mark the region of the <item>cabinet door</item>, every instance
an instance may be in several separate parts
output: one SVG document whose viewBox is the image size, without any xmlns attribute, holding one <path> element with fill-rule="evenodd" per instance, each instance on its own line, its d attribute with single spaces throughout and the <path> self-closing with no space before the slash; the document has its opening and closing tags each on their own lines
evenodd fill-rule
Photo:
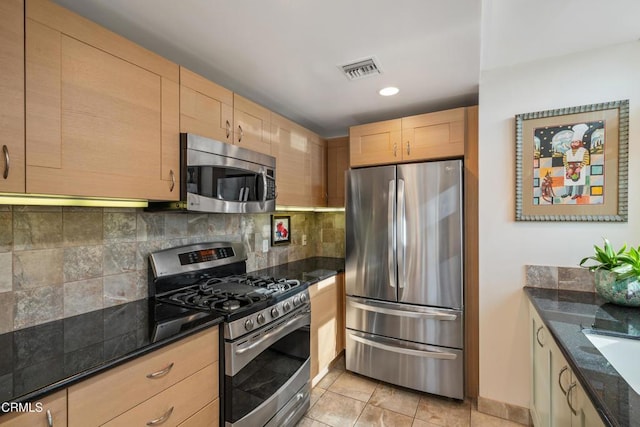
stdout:
<svg viewBox="0 0 640 427">
<path fill-rule="evenodd" d="M 337 334 L 336 343 L 337 341 L 336 355 L 342 352 L 345 348 L 346 341 L 345 334 L 346 322 L 345 315 L 346 305 L 345 282 L 345 277 L 344 273 L 341 273 L 336 276 L 337 294 Z"/>
<path fill-rule="evenodd" d="M 349 142 L 350 158 L 350 166 L 352 167 L 391 163 L 395 163 L 402 160 L 401 133 L 401 119 L 391 120 L 356 126 L 350 127 L 350 138 Z"/>
<path fill-rule="evenodd" d="M 234 93 L 234 143 L 238 146 L 262 153 L 267 154 L 271 154 L 270 132 L 270 112 L 265 108 Z"/>
<path fill-rule="evenodd" d="M 39 401 L 42 405 L 42 412 L 36 412 L 18 413 L 3 415 L 0 419 L 0 424 L 4 427 L 22 427 L 26 426 L 35 427 L 46 427 L 52 425 L 56 427 L 67 427 L 67 392 L 64 390 L 48 396 Z M 33 410 L 37 409 L 35 406 L 36 402 L 32 402 Z M 48 417 L 50 417 L 52 422 L 48 423 Z"/>
<path fill-rule="evenodd" d="M 192 133 L 227 143 L 233 143 L 233 94 L 230 90 L 226 89 L 183 67 L 180 67 L 180 131 L 186 133 Z"/>
<path fill-rule="evenodd" d="M 338 353 L 337 342 L 338 320 L 337 302 L 338 288 L 336 281 L 336 276 L 315 283 L 309 288 L 311 304 L 311 373 L 310 375 L 312 380 L 320 374 L 323 376 L 325 372 Z"/>
<path fill-rule="evenodd" d="M 179 78 L 178 66 L 83 18 L 47 0 L 28 0 L 26 11 L 26 117 L 27 193 L 175 200 L 179 197 L 179 187 L 175 180 L 179 165 Z"/>
<path fill-rule="evenodd" d="M 550 425 L 560 427 L 571 426 L 571 411 L 567 403 L 567 393 L 572 383 L 572 373 L 566 361 L 555 344 L 549 343 L 551 351 L 550 366 L 550 384 L 551 388 L 550 393 Z"/>
<path fill-rule="evenodd" d="M 272 147 L 272 155 L 276 157 L 277 169 L 276 175 L 277 197 L 277 205 L 300 206 L 305 206 L 309 199 L 311 182 L 310 149 L 306 130 L 283 117 L 273 114 L 271 122 Z"/>
<path fill-rule="evenodd" d="M 0 4 L 0 97 L 0 139 L 0 192 L 25 192 L 24 152 L 25 148 L 24 137 L 25 133 L 24 126 L 24 0 L 2 0 Z"/>
<path fill-rule="evenodd" d="M 571 427 L 603 427 L 604 425 L 599 414 L 589 399 L 584 390 L 576 378 L 572 378 L 575 386 L 571 391 L 570 397 L 573 409 L 571 420 Z"/>
<path fill-rule="evenodd" d="M 464 156 L 465 118 L 465 108 L 454 109 L 402 118 L 402 157 L 404 161 L 409 161 L 457 157 Z"/>
<path fill-rule="evenodd" d="M 327 161 L 326 142 L 314 134 L 309 134 L 310 162 L 311 166 L 310 185 L 311 183 L 310 199 L 308 203 L 310 206 L 321 207 L 327 206 Z"/>
<path fill-rule="evenodd" d="M 531 397 L 530 408 L 535 427 L 546 427 L 550 426 L 550 392 L 551 388 L 550 363 L 551 353 L 549 347 L 549 342 L 552 339 L 546 328 L 532 306 L 530 306 L 530 342 L 532 367 L 531 368 Z"/>
<path fill-rule="evenodd" d="M 328 201 L 327 205 L 330 207 L 345 207 L 345 173 L 349 167 L 349 141 L 348 137 L 331 139 L 327 141 L 327 185 Z"/>
</svg>

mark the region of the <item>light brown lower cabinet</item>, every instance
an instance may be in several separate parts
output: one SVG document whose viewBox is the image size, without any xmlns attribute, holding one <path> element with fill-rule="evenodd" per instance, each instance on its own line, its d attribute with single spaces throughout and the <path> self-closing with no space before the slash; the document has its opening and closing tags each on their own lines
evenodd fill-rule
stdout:
<svg viewBox="0 0 640 427">
<path fill-rule="evenodd" d="M 344 350 L 344 274 L 338 274 L 310 286 L 309 290 L 311 302 L 311 374 L 312 386 L 324 376 L 332 361 Z"/>
<path fill-rule="evenodd" d="M 0 416 L 0 426 L 5 427 L 46 427 L 50 426 L 59 427 L 67 427 L 67 390 L 62 390 L 46 397 L 39 401 L 42 405 L 40 413 L 37 410 L 36 402 L 32 402 L 31 408 L 34 412 L 16 413 Z"/>
<path fill-rule="evenodd" d="M 211 328 L 117 367 L 68 388 L 68 419 L 70 427 L 83 427 L 104 425 L 115 426 L 144 425 L 156 420 L 159 426 L 166 417 L 166 425 L 176 425 L 180 422 L 184 421 L 218 398 L 218 328 Z"/>
</svg>

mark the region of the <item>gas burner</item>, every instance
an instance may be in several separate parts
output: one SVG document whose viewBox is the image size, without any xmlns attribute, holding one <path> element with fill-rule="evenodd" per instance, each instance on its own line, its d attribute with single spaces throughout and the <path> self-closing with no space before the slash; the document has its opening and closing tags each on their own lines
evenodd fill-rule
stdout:
<svg viewBox="0 0 640 427">
<path fill-rule="evenodd" d="M 232 300 L 228 300 L 223 302 L 221 307 L 225 310 L 232 311 L 238 309 L 241 305 L 239 301 L 234 299 Z"/>
</svg>

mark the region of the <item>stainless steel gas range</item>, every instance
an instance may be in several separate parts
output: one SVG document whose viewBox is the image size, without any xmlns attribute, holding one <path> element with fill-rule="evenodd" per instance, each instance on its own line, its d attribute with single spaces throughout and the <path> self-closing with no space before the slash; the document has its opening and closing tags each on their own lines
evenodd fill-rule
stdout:
<svg viewBox="0 0 640 427">
<path fill-rule="evenodd" d="M 246 254 L 242 243 L 214 242 L 177 247 L 150 254 L 150 272 L 149 293 L 154 305 L 154 339 L 158 340 L 184 330 L 197 327 L 216 317 L 223 316 L 224 353 L 221 357 L 224 368 L 224 379 L 221 383 L 224 403 L 221 407 L 221 418 L 227 426 L 294 426 L 309 407 L 310 383 L 310 305 L 307 285 L 298 281 L 246 274 Z"/>
</svg>

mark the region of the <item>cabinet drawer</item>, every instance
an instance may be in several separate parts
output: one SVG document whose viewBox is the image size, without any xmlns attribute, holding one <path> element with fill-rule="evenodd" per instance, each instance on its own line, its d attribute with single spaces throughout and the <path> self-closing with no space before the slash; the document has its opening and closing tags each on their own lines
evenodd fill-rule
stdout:
<svg viewBox="0 0 640 427">
<path fill-rule="evenodd" d="M 195 373 L 157 395 L 115 418 L 103 426 L 108 427 L 153 425 L 174 426 L 187 419 L 217 397 L 218 393 L 218 363 L 216 362 Z"/>
<path fill-rule="evenodd" d="M 3 415 L 0 419 L 0 426 L 5 427 L 22 427 L 26 426 L 35 427 L 45 427 L 49 425 L 47 421 L 47 412 L 51 413 L 51 419 L 55 427 L 63 427 L 67 426 L 67 391 L 65 390 L 48 396 L 42 400 L 32 402 L 32 410 L 37 410 L 36 403 L 39 402 L 42 404 L 42 412 L 18 413 Z"/>
<path fill-rule="evenodd" d="M 100 425 L 182 380 L 218 360 L 218 328 L 212 328 L 130 362 L 69 388 L 69 425 L 81 427 L 92 425 Z"/>
<path fill-rule="evenodd" d="M 177 426 L 180 427 L 188 427 L 219 426 L 219 408 L 220 400 L 216 399 L 207 405 L 195 414 Z"/>
</svg>

